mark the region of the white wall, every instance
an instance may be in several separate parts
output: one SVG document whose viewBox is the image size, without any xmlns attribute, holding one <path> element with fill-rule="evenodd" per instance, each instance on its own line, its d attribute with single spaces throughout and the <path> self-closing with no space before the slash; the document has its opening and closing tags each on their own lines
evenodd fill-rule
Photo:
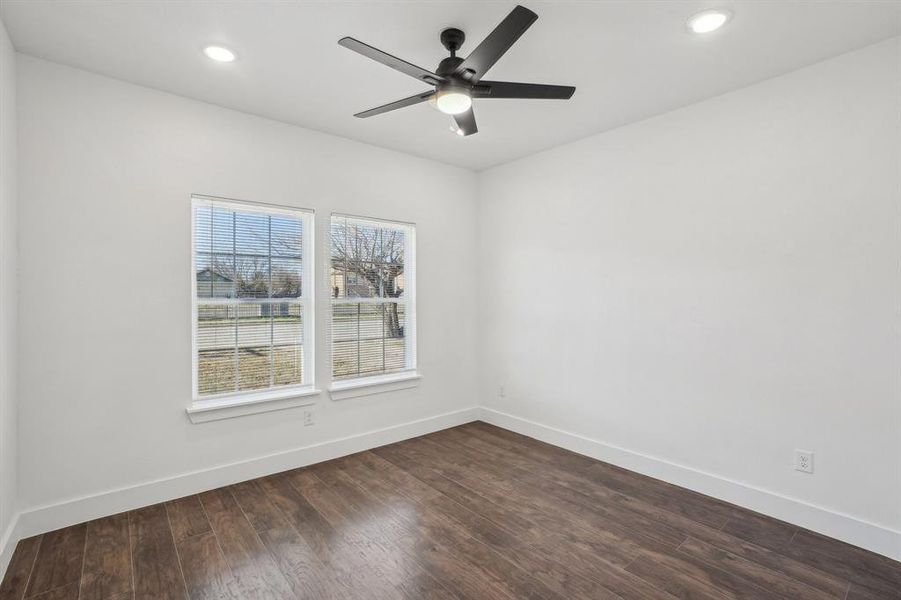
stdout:
<svg viewBox="0 0 901 600">
<path fill-rule="evenodd" d="M 471 172 L 232 111 L 23 56 L 19 60 L 20 274 L 21 500 L 31 508 L 277 453 L 475 406 L 475 328 L 475 175 Z M 324 393 L 316 409 L 316 426 L 302 427 L 302 410 L 294 409 L 193 425 L 184 413 L 191 400 L 190 194 L 198 193 L 316 209 L 318 249 L 322 250 L 332 210 L 417 223 L 419 369 L 424 378 L 418 388 L 334 402 Z M 327 387 L 330 369 L 325 350 L 326 309 L 317 314 L 317 385 Z M 317 303 L 327 309 L 329 296 L 321 260 L 317 271 Z"/>
<path fill-rule="evenodd" d="M 17 365 L 16 350 L 17 328 L 17 227 L 16 223 L 17 201 L 16 55 L 3 24 L 0 21 L 0 551 L 17 508 Z"/>
<path fill-rule="evenodd" d="M 754 487 L 880 526 L 890 534 L 901 530 L 901 343 L 899 336 L 901 214 L 901 67 L 899 37 L 763 83 L 483 172 L 480 181 L 480 398 L 486 407 L 546 426 L 532 428 L 553 438 L 561 430 L 621 449 L 743 484 L 749 498 Z M 816 452 L 813 476 L 792 469 L 794 448 Z M 658 461 L 659 473 L 677 472 Z M 876 548 L 875 540 L 855 539 Z"/>
</svg>

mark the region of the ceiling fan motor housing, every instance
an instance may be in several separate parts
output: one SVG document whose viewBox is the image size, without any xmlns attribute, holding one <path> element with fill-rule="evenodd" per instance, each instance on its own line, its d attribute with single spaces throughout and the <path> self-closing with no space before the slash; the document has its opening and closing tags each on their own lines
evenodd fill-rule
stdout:
<svg viewBox="0 0 901 600">
<path fill-rule="evenodd" d="M 435 72 L 438 75 L 445 78 L 451 79 L 455 77 L 454 72 L 459 64 L 463 62 L 463 59 L 459 57 L 447 57 L 440 62 Z"/>
</svg>

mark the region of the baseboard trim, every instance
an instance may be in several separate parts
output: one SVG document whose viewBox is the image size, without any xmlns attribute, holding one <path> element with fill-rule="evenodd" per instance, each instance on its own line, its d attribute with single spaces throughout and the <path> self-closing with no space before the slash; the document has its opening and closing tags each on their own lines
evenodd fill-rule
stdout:
<svg viewBox="0 0 901 600">
<path fill-rule="evenodd" d="M 82 497 L 22 511 L 4 535 L 0 558 L 3 562 L 0 573 L 4 573 L 16 544 L 20 539 L 90 520 L 279 472 L 332 459 L 478 420 L 479 407 L 472 407 L 394 426 L 233 463 Z"/>
<path fill-rule="evenodd" d="M 21 536 L 20 513 L 15 513 L 6 529 L 0 538 L 0 573 L 5 574 L 19 539 L 26 536 Z"/>
<path fill-rule="evenodd" d="M 823 507 L 812 504 L 771 491 L 609 444 L 485 407 L 480 407 L 480 420 L 491 424 L 562 448 L 714 497 L 849 543 L 901 562 L 901 532 Z"/>
</svg>

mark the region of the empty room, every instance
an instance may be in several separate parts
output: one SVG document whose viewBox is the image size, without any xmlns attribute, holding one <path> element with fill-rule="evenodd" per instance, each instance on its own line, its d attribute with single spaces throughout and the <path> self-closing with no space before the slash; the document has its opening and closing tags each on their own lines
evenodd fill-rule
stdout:
<svg viewBox="0 0 901 600">
<path fill-rule="evenodd" d="M 901 600 L 901 0 L 428 0 L 0 0 L 0 600 Z"/>
</svg>

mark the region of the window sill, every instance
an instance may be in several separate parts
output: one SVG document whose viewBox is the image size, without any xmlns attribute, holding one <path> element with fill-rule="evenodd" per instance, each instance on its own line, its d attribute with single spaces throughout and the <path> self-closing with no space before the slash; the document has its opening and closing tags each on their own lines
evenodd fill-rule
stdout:
<svg viewBox="0 0 901 600">
<path fill-rule="evenodd" d="M 191 422 L 195 424 L 241 416 L 310 405 L 315 403 L 315 398 L 321 391 L 313 388 L 291 388 L 293 389 L 260 392 L 207 400 L 195 401 L 186 411 Z"/>
<path fill-rule="evenodd" d="M 404 372 L 395 374 L 367 377 L 333 382 L 329 390 L 330 395 L 333 400 L 340 400 L 398 390 L 417 387 L 422 376 L 415 372 Z"/>
</svg>

